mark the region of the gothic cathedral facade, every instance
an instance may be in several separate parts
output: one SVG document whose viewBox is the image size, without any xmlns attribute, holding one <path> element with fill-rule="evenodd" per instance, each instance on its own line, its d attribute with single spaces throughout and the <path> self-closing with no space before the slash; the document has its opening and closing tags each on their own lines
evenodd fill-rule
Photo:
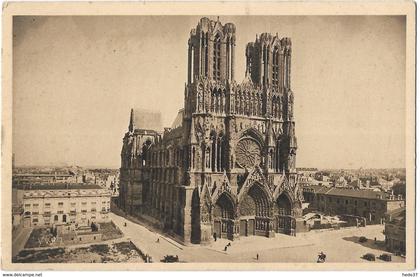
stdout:
<svg viewBox="0 0 420 277">
<path fill-rule="evenodd" d="M 128 214 L 148 220 L 185 243 L 204 243 L 212 241 L 216 237 L 234 239 L 240 236 L 260 236 L 273 237 L 277 233 L 293 235 L 305 229 L 302 217 L 302 190 L 298 183 L 295 165 L 297 145 L 293 112 L 294 98 L 291 88 L 291 40 L 266 33 L 257 36 L 255 41 L 246 45 L 246 76 L 242 83 L 235 82 L 235 52 L 236 28 L 234 24 L 202 18 L 195 29 L 191 30 L 188 42 L 188 74 L 184 95 L 184 107 L 178 115 L 179 124 L 163 131 L 146 129 L 139 126 L 136 111 L 131 111 L 129 129 L 124 138 L 121 156 L 119 207 Z"/>
</svg>

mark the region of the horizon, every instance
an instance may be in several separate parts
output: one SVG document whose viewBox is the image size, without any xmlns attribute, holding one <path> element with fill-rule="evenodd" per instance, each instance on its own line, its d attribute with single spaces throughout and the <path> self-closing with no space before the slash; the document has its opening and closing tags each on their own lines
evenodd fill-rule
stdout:
<svg viewBox="0 0 420 277">
<path fill-rule="evenodd" d="M 120 169 L 120 167 L 103 166 L 97 165 L 87 165 L 83 166 L 77 165 L 56 165 L 50 164 L 52 165 L 21 165 L 13 167 L 15 168 L 49 168 L 47 167 L 54 168 L 79 167 L 81 168 L 88 169 Z M 309 167 L 299 166 L 301 167 L 296 167 L 296 170 L 312 169 L 316 169 L 317 171 L 332 170 L 406 170 L 406 168 L 404 167 L 399 167 L 391 168 L 393 167 L 383 168 L 360 168 L 362 167 L 356 168 L 329 168 L 313 167 Z"/>
<path fill-rule="evenodd" d="M 14 75 L 13 82 L 13 149 L 16 167 L 54 167 L 61 164 L 76 164 L 82 167 L 119 168 L 122 139 L 127 130 L 131 108 L 153 109 L 160 112 L 164 126 L 170 126 L 179 110 L 183 108 L 184 86 L 187 76 L 187 42 L 190 30 L 195 27 L 200 16 L 127 16 L 121 17 L 21 16 L 14 19 L 13 30 Z M 236 26 L 236 81 L 241 83 L 245 72 L 245 44 L 255 39 L 255 34 L 266 32 L 275 33 L 292 38 L 292 89 L 295 94 L 296 131 L 298 144 L 296 167 L 332 169 L 405 169 L 405 17 L 394 16 L 219 16 L 222 23 L 233 22 Z"/>
</svg>

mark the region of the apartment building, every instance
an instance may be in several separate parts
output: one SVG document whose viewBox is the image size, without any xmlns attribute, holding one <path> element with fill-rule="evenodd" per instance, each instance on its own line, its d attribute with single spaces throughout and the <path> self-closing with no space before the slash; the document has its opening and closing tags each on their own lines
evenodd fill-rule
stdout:
<svg viewBox="0 0 420 277">
<path fill-rule="evenodd" d="M 111 192 L 107 189 L 102 188 L 98 185 L 86 184 L 37 184 L 23 189 L 22 205 L 23 209 L 23 217 L 22 222 L 25 227 L 38 227 L 51 226 L 64 223 L 75 223 L 82 226 L 91 224 L 93 222 L 105 222 L 109 221 Z"/>
</svg>

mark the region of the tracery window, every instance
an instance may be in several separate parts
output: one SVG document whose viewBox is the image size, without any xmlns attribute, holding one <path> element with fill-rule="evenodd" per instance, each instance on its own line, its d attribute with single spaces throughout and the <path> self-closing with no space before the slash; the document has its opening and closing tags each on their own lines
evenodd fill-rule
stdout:
<svg viewBox="0 0 420 277">
<path fill-rule="evenodd" d="M 260 146 L 252 139 L 247 138 L 240 140 L 237 144 L 235 152 L 236 154 L 236 160 L 239 166 L 243 167 L 244 168 L 251 168 L 261 163 L 261 151 Z"/>
<path fill-rule="evenodd" d="M 208 54 L 209 56 L 208 49 L 208 41 L 209 43 L 208 33 L 206 33 L 205 38 L 205 76 L 208 76 Z"/>
<path fill-rule="evenodd" d="M 220 72 L 221 54 L 221 42 L 219 34 L 218 33 L 215 37 L 214 41 L 213 54 L 213 78 L 216 80 L 220 80 L 221 73 Z"/>
<path fill-rule="evenodd" d="M 267 46 L 264 46 L 263 49 L 263 85 L 266 85 L 267 73 L 267 66 L 268 58 L 267 60 L 268 55 Z"/>
<path fill-rule="evenodd" d="M 273 86 L 278 86 L 279 84 L 279 50 L 277 46 L 274 48 L 273 57 L 273 65 L 272 82 Z"/>
<path fill-rule="evenodd" d="M 213 172 L 219 172 L 224 171 L 227 158 L 226 156 L 225 145 L 226 143 L 223 135 L 218 136 L 214 133 L 211 137 L 212 142 L 211 147 L 212 148 L 211 155 L 211 168 Z"/>
</svg>

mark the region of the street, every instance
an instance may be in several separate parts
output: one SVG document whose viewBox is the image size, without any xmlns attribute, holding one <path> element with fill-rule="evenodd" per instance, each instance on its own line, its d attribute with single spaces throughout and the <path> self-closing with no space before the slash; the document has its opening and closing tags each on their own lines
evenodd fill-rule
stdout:
<svg viewBox="0 0 420 277">
<path fill-rule="evenodd" d="M 181 262 L 312 262 L 316 262 L 318 255 L 321 251 L 326 254 L 326 262 L 370 262 L 360 258 L 367 253 L 371 253 L 377 256 L 386 252 L 373 242 L 375 237 L 379 242 L 384 240 L 383 229 L 383 225 L 374 225 L 361 228 L 350 228 L 346 229 L 314 231 L 299 234 L 295 237 L 279 234 L 274 238 L 268 238 L 256 236 L 248 237 L 241 237 L 237 240 L 231 241 L 220 239 L 209 245 L 202 246 L 198 245 L 186 246 L 180 244 L 168 237 L 150 230 L 141 224 L 135 223 L 115 214 L 111 213 L 111 218 L 127 237 L 140 249 L 151 256 L 154 262 L 158 262 L 166 255 L 178 255 Z M 403 257 L 392 256 L 392 262 L 405 262 Z M 364 243 L 358 243 L 359 236 L 365 236 L 369 240 Z M 229 242 L 232 243 L 225 253 L 224 248 Z M 383 262 L 377 258 L 376 262 Z M 123 226 L 126 221 L 127 226 Z"/>
</svg>

